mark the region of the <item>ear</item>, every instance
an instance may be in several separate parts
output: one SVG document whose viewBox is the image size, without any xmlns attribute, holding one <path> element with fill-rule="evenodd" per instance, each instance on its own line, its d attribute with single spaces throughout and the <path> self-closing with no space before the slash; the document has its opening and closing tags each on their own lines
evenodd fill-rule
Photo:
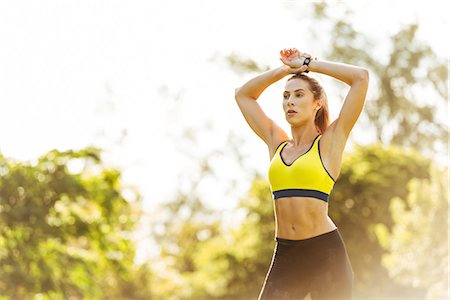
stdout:
<svg viewBox="0 0 450 300">
<path fill-rule="evenodd" d="M 319 107 L 319 109 L 322 108 L 323 104 L 323 103 L 322 99 L 318 99 L 320 100 L 316 100 L 316 107 Z"/>
</svg>

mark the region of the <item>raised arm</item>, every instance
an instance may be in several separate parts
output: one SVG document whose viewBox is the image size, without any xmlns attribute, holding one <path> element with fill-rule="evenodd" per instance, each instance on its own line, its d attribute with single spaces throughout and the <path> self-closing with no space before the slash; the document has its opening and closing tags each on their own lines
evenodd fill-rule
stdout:
<svg viewBox="0 0 450 300">
<path fill-rule="evenodd" d="M 322 60 L 311 60 L 309 64 L 308 71 L 320 73 L 333 77 L 349 85 L 350 89 L 344 101 L 338 118 L 330 126 L 333 130 L 334 133 L 338 134 L 345 139 L 347 139 L 359 116 L 363 108 L 368 87 L 369 75 L 367 69 L 347 64 L 333 62 Z M 294 67 L 302 66 L 306 57 L 310 57 L 310 55 L 301 52 L 296 49 L 290 49 L 281 51 L 281 58 L 282 62 L 289 66 Z"/>
<path fill-rule="evenodd" d="M 308 70 L 314 72 L 325 74 L 333 77 L 349 85 L 350 89 L 345 99 L 336 122 L 335 131 L 340 133 L 347 137 L 348 137 L 350 133 L 361 113 L 364 105 L 368 87 L 369 75 L 368 70 L 363 68 L 351 65 L 320 60 L 314 60 L 310 62 Z"/>
<path fill-rule="evenodd" d="M 235 89 L 235 98 L 242 113 L 247 122 L 252 129 L 267 145 L 272 156 L 273 149 L 277 147 L 284 140 L 289 138 L 282 128 L 275 123 L 272 119 L 267 116 L 256 101 L 264 90 L 269 86 L 279 80 L 288 75 L 306 70 L 306 65 L 298 68 L 292 68 L 286 65 L 281 66 L 281 67 L 268 71 L 257 76 L 247 82 L 242 87 Z"/>
</svg>

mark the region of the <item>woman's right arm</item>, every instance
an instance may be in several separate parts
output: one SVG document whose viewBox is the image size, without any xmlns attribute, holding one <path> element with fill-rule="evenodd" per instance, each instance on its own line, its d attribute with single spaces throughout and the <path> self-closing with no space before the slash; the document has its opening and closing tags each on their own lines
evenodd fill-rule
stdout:
<svg viewBox="0 0 450 300">
<path fill-rule="evenodd" d="M 283 141 L 289 138 L 282 128 L 277 125 L 274 121 L 267 116 L 256 101 L 264 90 L 269 86 L 279 80 L 290 74 L 303 71 L 307 67 L 294 69 L 284 65 L 280 67 L 266 72 L 259 75 L 245 83 L 243 86 L 235 90 L 235 98 L 242 113 L 247 122 L 252 129 L 267 145 L 272 156 L 272 150 L 278 146 Z"/>
</svg>

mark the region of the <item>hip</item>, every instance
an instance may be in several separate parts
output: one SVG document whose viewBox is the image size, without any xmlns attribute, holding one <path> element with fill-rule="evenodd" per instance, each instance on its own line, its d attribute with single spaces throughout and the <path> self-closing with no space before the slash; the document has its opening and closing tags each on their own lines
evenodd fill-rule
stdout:
<svg viewBox="0 0 450 300">
<path fill-rule="evenodd" d="M 309 292 L 313 299 L 351 299 L 353 280 L 353 270 L 342 238 L 337 228 L 334 230 L 311 238 L 300 240 L 292 240 L 276 238 L 276 245 L 273 257 L 260 294 L 259 299 L 303 299 Z"/>
<path fill-rule="evenodd" d="M 342 236 L 337 228 L 334 230 L 311 238 L 300 240 L 292 240 L 280 238 L 276 238 L 276 245 L 273 258 L 272 267 L 273 272 L 284 278 L 292 278 L 296 280 L 309 278 L 313 274 L 323 274 L 331 270 L 335 275 L 342 274 L 346 274 L 351 277 L 353 276 L 350 260 Z"/>
<path fill-rule="evenodd" d="M 347 269 L 352 270 L 350 261 L 344 241 L 338 229 L 336 229 L 326 233 L 306 239 L 298 240 L 291 240 L 276 237 L 276 245 L 273 258 L 274 268 L 279 270 L 283 270 L 282 273 L 289 274 L 295 277 L 299 278 L 310 275 L 312 270 L 320 272 L 330 268 L 332 266 L 340 266 L 339 269 Z"/>
</svg>

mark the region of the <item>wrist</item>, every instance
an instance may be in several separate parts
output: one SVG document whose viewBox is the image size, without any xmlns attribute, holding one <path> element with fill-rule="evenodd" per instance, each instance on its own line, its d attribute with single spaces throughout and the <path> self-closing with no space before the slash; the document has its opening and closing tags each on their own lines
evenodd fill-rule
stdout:
<svg viewBox="0 0 450 300">
<path fill-rule="evenodd" d="M 283 65 L 277 68 L 276 70 L 277 74 L 278 74 L 283 77 L 284 77 L 291 74 L 290 69 L 292 69 L 288 66 L 283 64 Z"/>
<path fill-rule="evenodd" d="M 309 71 L 309 65 L 312 60 L 310 57 L 304 57 L 303 61 L 302 66 L 306 66 L 306 70 L 303 72 L 308 73 Z"/>
<path fill-rule="evenodd" d="M 316 72 L 318 62 L 317 58 L 312 58 L 311 56 L 311 59 L 309 63 L 308 62 L 308 66 L 307 70 L 309 71 Z"/>
</svg>

